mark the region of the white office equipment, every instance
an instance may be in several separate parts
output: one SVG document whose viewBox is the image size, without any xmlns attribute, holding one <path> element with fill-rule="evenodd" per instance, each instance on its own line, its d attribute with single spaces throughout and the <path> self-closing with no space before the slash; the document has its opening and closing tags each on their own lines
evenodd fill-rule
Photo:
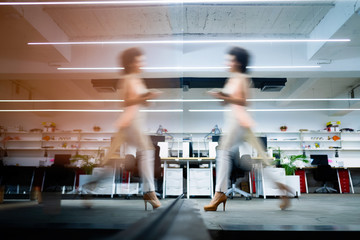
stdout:
<svg viewBox="0 0 360 240">
<path fill-rule="evenodd" d="M 160 158 L 165 158 L 169 157 L 168 152 L 169 154 L 168 149 L 168 142 L 158 142 L 158 146 L 160 147 Z"/>
</svg>

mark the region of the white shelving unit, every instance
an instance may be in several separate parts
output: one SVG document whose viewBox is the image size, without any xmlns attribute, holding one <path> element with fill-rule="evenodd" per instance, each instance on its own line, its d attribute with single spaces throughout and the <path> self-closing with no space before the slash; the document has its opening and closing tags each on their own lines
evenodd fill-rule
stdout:
<svg viewBox="0 0 360 240">
<path fill-rule="evenodd" d="M 3 143 L 2 148 L 6 150 L 6 161 L 15 162 L 13 163 L 23 165 L 18 161 L 23 162 L 27 158 L 29 158 L 29 162 L 24 164 L 37 165 L 40 161 L 42 162 L 51 159 L 55 154 L 62 153 L 77 154 L 75 153 L 84 154 L 96 155 L 99 149 L 110 146 L 111 142 L 111 137 L 115 132 L 88 132 L 66 131 L 44 132 L 8 131 L 10 132 L 2 132 L 0 136 L 0 141 Z M 37 163 L 33 162 L 35 158 L 38 158 Z"/>
<path fill-rule="evenodd" d="M 115 132 L 109 131 L 84 131 L 80 132 L 70 131 L 44 132 L 9 131 L 1 134 L 0 141 L 10 137 L 11 140 L 6 140 L 2 147 L 7 150 L 8 157 L 43 157 L 46 150 L 49 156 L 59 152 L 68 152 L 75 155 L 76 151 L 81 154 L 95 154 L 101 148 L 109 147 L 111 143 L 111 138 Z M 337 132 L 315 131 L 299 132 L 301 131 L 268 131 L 266 132 L 257 132 L 256 135 L 267 137 L 267 145 L 274 150 L 279 149 L 289 155 L 305 153 L 309 155 L 315 152 L 328 154 L 332 158 L 337 151 L 341 156 L 346 157 L 355 158 L 360 155 L 360 132 Z M 193 157 L 206 157 L 209 153 L 209 142 L 212 140 L 204 138 L 209 132 L 187 132 L 183 133 L 169 133 L 175 138 L 171 139 L 167 138 L 165 142 L 168 142 L 169 157 L 180 157 L 182 153 L 183 142 L 191 141 L 193 148 Z M 333 135 L 341 138 L 336 141 L 332 140 Z M 318 147 L 314 146 L 318 143 Z M 48 140 L 43 140 L 47 137 Z M 190 137 L 192 139 L 185 139 Z"/>
</svg>

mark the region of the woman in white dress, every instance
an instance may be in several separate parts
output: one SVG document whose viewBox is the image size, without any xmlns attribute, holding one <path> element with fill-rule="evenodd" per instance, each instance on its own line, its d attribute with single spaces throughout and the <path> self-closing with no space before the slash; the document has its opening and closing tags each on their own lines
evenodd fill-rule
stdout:
<svg viewBox="0 0 360 240">
<path fill-rule="evenodd" d="M 225 113 L 225 127 L 227 127 L 227 134 L 221 137 L 220 140 L 217 152 L 216 167 L 216 180 L 215 195 L 210 204 L 204 206 L 204 211 L 216 211 L 219 204 L 223 202 L 223 209 L 224 211 L 227 198 L 224 192 L 228 191 L 228 184 L 230 172 L 232 165 L 232 161 L 230 155 L 233 148 L 245 141 L 249 142 L 255 148 L 265 164 L 265 165 L 269 165 L 268 160 L 269 157 L 265 154 L 264 148 L 254 135 L 251 130 L 254 125 L 254 121 L 250 115 L 246 110 L 247 101 L 245 100 L 248 98 L 250 82 L 248 76 L 245 74 L 249 59 L 249 55 L 246 50 L 238 47 L 233 47 L 228 53 L 227 59 L 227 64 L 231 73 L 230 77 L 226 82 L 224 88 L 220 91 L 211 91 L 210 94 L 216 98 L 223 99 L 227 105 L 228 104 L 231 111 Z M 288 207 L 290 202 L 288 200 L 285 196 L 279 208 L 284 209 Z M 285 191 L 289 190 L 285 185 L 276 182 L 276 185 L 281 189 Z"/>
<path fill-rule="evenodd" d="M 142 71 L 141 68 L 143 67 L 145 58 L 143 52 L 138 48 L 129 48 L 122 53 L 120 57 L 121 64 L 124 68 L 124 74 L 122 77 L 122 84 L 121 88 L 124 96 L 124 111 L 116 122 L 116 126 L 118 129 L 120 138 L 113 142 L 115 142 L 111 148 L 118 146 L 120 141 L 124 141 L 128 144 L 136 147 L 138 152 L 140 153 L 139 164 L 140 175 L 142 179 L 145 205 L 145 211 L 147 208 L 147 201 L 153 206 L 153 209 L 160 207 L 161 203 L 156 196 L 154 184 L 154 165 L 155 151 L 150 137 L 145 134 L 142 129 L 146 124 L 144 113 L 140 113 L 139 111 L 142 106 L 146 105 L 146 100 L 155 98 L 161 93 L 158 91 L 149 91 L 140 75 Z M 112 148 L 109 152 L 113 151 Z"/>
</svg>

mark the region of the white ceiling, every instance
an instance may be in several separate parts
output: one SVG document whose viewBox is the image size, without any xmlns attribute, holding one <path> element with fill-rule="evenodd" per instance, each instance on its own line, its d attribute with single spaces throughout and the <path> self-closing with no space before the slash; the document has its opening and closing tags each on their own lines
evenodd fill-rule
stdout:
<svg viewBox="0 0 360 240">
<path fill-rule="evenodd" d="M 350 89 L 360 84 L 360 2 L 354 0 L 332 1 L 294 1 L 290 3 L 236 4 L 202 4 L 158 6 L 36 6 L 0 6 L 0 84 L 3 99 L 35 98 L 40 99 L 114 99 L 118 97 L 114 94 L 98 93 L 91 87 L 90 79 L 119 78 L 118 71 L 59 71 L 56 67 L 117 67 L 117 55 L 128 46 L 121 45 L 71 46 L 28 46 L 27 42 L 133 40 L 156 39 L 283 39 L 305 38 L 316 39 L 349 38 L 352 42 L 317 44 L 308 43 L 260 44 L 250 43 L 241 45 L 249 50 L 252 56 L 252 65 L 316 65 L 323 62 L 320 69 L 292 70 L 254 70 L 250 74 L 255 77 L 288 77 L 287 86 L 279 93 L 264 93 L 254 89 L 252 96 L 256 98 L 290 98 L 319 97 L 330 98 L 347 95 Z M 230 44 L 209 44 L 169 45 L 140 45 L 146 52 L 148 66 L 224 66 L 224 55 Z M 225 77 L 228 73 L 221 71 L 163 72 L 145 72 L 144 77 L 164 77 L 183 76 L 206 77 Z M 171 89 L 167 97 L 177 96 L 191 98 L 207 97 L 204 90 L 191 90 L 185 93 L 180 89 Z M 16 95 L 13 86 L 19 84 L 23 90 L 24 95 Z"/>
</svg>

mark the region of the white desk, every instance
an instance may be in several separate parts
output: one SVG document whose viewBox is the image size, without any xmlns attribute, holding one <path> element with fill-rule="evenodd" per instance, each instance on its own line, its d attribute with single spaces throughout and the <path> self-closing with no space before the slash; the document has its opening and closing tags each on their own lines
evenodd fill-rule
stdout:
<svg viewBox="0 0 360 240">
<path fill-rule="evenodd" d="M 195 196 L 208 196 L 213 197 L 213 163 L 215 160 L 215 158 L 199 157 L 201 158 L 195 157 L 182 158 L 174 157 L 169 157 L 167 158 L 162 158 L 161 160 L 164 165 L 164 169 L 163 192 L 163 198 L 167 197 L 166 196 L 166 192 L 167 180 L 166 178 L 168 169 L 168 164 L 173 163 L 177 163 L 186 162 L 187 180 L 187 198 L 189 199 L 190 195 Z M 197 163 L 209 163 L 209 168 L 192 168 L 190 172 L 190 162 Z M 196 182 L 200 184 L 202 180 L 203 181 L 202 185 L 206 185 L 207 187 L 200 188 L 196 189 L 197 187 Z M 205 177 L 205 179 L 198 179 L 201 177 Z M 208 189 L 208 192 L 205 190 Z"/>
</svg>

